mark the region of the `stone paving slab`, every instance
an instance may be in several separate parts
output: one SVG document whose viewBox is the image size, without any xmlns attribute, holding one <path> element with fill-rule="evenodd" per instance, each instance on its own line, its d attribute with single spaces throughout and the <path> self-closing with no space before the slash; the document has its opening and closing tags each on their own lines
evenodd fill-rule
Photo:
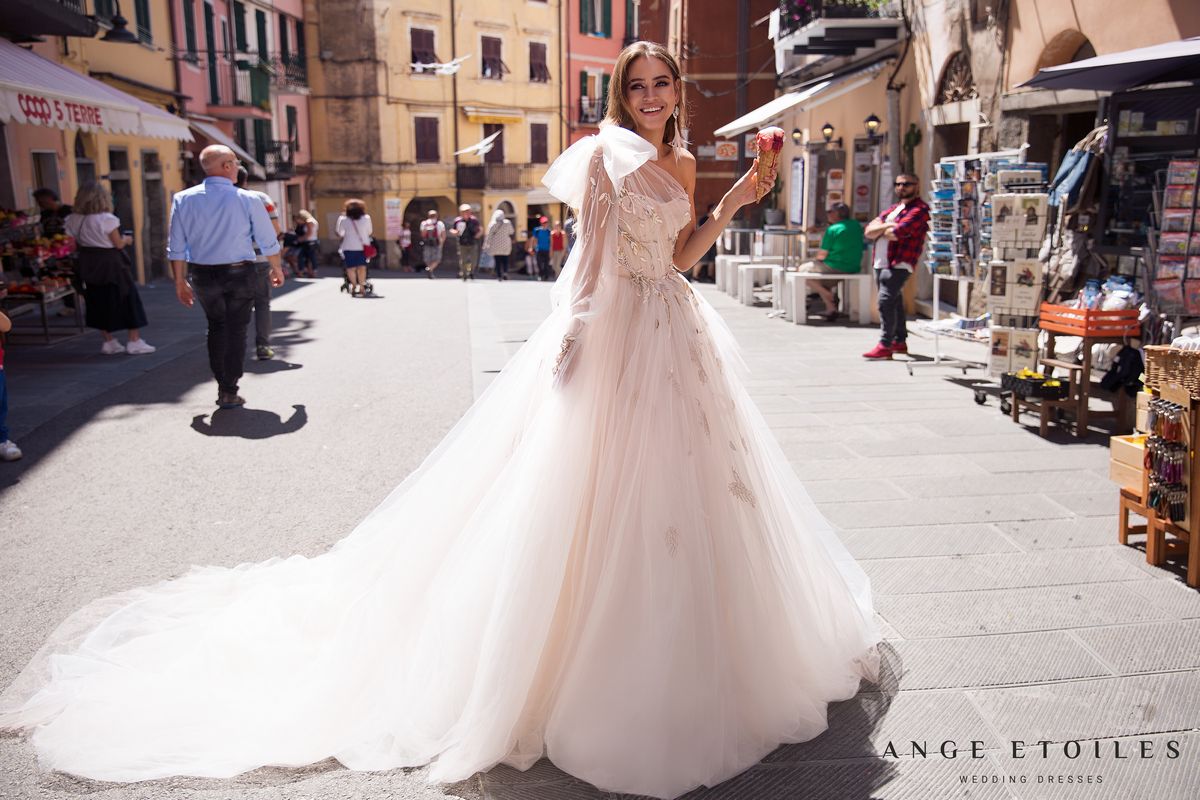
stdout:
<svg viewBox="0 0 1200 800">
<path fill-rule="evenodd" d="M 841 529 L 839 536 L 851 554 L 858 560 L 886 558 L 933 556 L 979 553 L 1019 552 L 1019 547 L 1001 533 L 995 526 L 980 524 L 898 527 L 883 527 L 871 529 Z"/>
<path fill-rule="evenodd" d="M 1128 674 L 1200 668 L 1200 619 L 1155 623 L 1147 623 L 1080 630 L 1071 633 L 1120 674 Z"/>
<path fill-rule="evenodd" d="M 1110 546 L 1117 543 L 1117 523 L 1115 515 L 1110 517 L 1098 517 L 1012 521 L 1000 521 L 996 525 L 1005 535 L 1024 549 L 1031 550 Z"/>
<path fill-rule="evenodd" d="M 993 474 L 981 479 L 978 475 L 944 476 L 932 481 L 924 477 L 895 477 L 892 482 L 910 495 L 921 498 L 934 497 L 954 497 L 996 495 L 1016 495 L 1037 494 L 1049 487 L 1066 491 L 1094 489 L 1100 481 L 1107 481 L 1107 476 L 1085 470 Z M 1112 502 L 1106 506 L 1111 514 L 1115 499 L 1108 497 Z M 858 445 L 847 445 L 856 450 Z"/>
<path fill-rule="evenodd" d="M 1154 576 L 1127 556 L 1129 548 L 1111 547 L 1080 551 L 1060 550 L 978 556 L 922 557 L 873 560 L 863 564 L 875 590 L 881 594 L 896 594 L 942 592 L 1058 585 L 1080 583 L 1144 580 Z"/>
<path fill-rule="evenodd" d="M 1131 736 L 1193 730 L 1200 721 L 1200 671 L 1155 675 L 1124 676 L 1020 687 L 968 690 L 968 694 L 982 715 L 1004 740 L 1064 742 L 1074 740 Z"/>
<path fill-rule="evenodd" d="M 965 502 L 960 498 L 927 498 L 915 503 L 911 499 L 841 504 L 823 504 L 821 510 L 835 526 L 856 528 L 989 522 L 1005 520 L 1025 520 L 1069 517 L 1069 512 L 1040 495 L 1023 496 L 1018 504 L 1010 498 L 1002 496 L 984 496 Z"/>
<path fill-rule="evenodd" d="M 824 463 L 830 459 L 845 461 L 853 460 L 856 455 L 843 444 L 832 441 L 822 443 L 818 446 L 814 446 L 811 442 L 780 442 L 781 448 L 788 459 L 794 466 L 806 463 L 820 462 Z"/>
<path fill-rule="evenodd" d="M 877 457 L 903 455 L 907 454 L 911 455 L 977 453 L 1005 449 L 1016 449 L 1018 442 L 1022 449 L 1031 451 L 1046 450 L 1053 452 L 1054 445 L 1043 440 L 1041 445 L 1031 443 L 1024 439 L 1016 439 L 1009 435 L 981 435 L 974 437 L 945 437 L 930 435 L 880 443 L 870 448 L 863 445 L 855 445 L 851 448 L 861 455 Z"/>
<path fill-rule="evenodd" d="M 1112 674 L 1108 667 L 1068 633 L 1061 631 L 927 639 L 902 639 L 889 642 L 899 663 L 896 689 L 902 691 L 924 689 L 940 689 L 1038 683 L 1071 679 L 1107 676 Z"/>
<path fill-rule="evenodd" d="M 907 639 L 974 635 L 1077 628 L 1135 622 L 1164 621 L 1172 617 L 1168 613 L 1146 602 L 1130 588 L 1131 583 L 1113 583 L 927 594 L 881 595 L 876 598 L 876 609 Z"/>
<path fill-rule="evenodd" d="M 1116 509 L 1118 502 L 1115 483 L 1111 488 L 1106 487 L 1094 491 L 1063 493 L 1046 493 L 1048 498 L 1078 516 L 1085 517 L 1111 517 Z"/>
<path fill-rule="evenodd" d="M 1200 592 L 1189 588 L 1180 581 L 1172 579 L 1159 579 L 1123 584 L 1158 609 L 1175 619 L 1187 619 L 1200 618 Z"/>
<path fill-rule="evenodd" d="M 873 500 L 903 499 L 909 497 L 906 493 L 895 486 L 893 482 L 883 479 L 857 481 L 853 480 L 810 481 L 803 484 L 811 497 L 816 503 L 839 503 L 862 502 Z M 795 464 L 795 456 L 785 449 Z"/>
<path fill-rule="evenodd" d="M 980 452 L 968 457 L 975 463 L 986 471 L 994 473 L 1038 471 L 1087 470 L 1107 472 L 1109 457 L 1107 448 L 1085 445 L 1079 445 L 1069 450 L 1056 450 L 1052 451 L 1027 449 L 1016 452 Z"/>
<path fill-rule="evenodd" d="M 973 472 L 982 475 L 987 474 L 966 456 L 921 456 L 909 457 L 898 456 L 889 458 L 831 459 L 814 461 L 801 465 L 797 465 L 796 472 L 802 480 L 824 480 L 844 478 L 889 477 L 901 475 L 954 475 Z"/>
</svg>

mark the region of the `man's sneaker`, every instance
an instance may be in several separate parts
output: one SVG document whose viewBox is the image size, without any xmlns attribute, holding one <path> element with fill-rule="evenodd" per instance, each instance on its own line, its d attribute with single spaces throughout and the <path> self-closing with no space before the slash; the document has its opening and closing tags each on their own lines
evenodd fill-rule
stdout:
<svg viewBox="0 0 1200 800">
<path fill-rule="evenodd" d="M 218 407 L 222 409 L 231 409 L 240 407 L 245 405 L 245 400 L 235 392 L 220 392 L 218 396 L 217 403 Z"/>
<path fill-rule="evenodd" d="M 126 348 L 121 342 L 114 338 L 104 342 L 101 349 L 101 354 L 112 355 L 126 352 Z"/>
<path fill-rule="evenodd" d="M 893 351 L 892 348 L 881 343 L 879 343 L 871 350 L 861 355 L 863 358 L 871 360 L 891 360 Z"/>
<path fill-rule="evenodd" d="M 892 353 L 898 353 L 907 354 L 908 350 L 906 342 L 896 342 L 891 345 L 891 349 Z"/>
<path fill-rule="evenodd" d="M 273 358 L 276 352 L 269 346 L 258 346 L 256 349 L 256 356 L 258 360 L 269 360 Z"/>
<path fill-rule="evenodd" d="M 125 351 L 131 354 L 147 354 L 155 352 L 157 349 L 141 339 L 132 340 L 126 345 Z"/>
<path fill-rule="evenodd" d="M 16 444 L 8 439 L 0 443 L 0 461 L 4 461 L 8 462 L 18 460 L 22 458 L 22 452 Z"/>
</svg>

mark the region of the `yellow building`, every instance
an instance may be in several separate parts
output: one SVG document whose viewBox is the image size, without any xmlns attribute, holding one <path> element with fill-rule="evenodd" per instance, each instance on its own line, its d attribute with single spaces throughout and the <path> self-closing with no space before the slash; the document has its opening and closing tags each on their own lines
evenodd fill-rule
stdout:
<svg viewBox="0 0 1200 800">
<path fill-rule="evenodd" d="M 400 5 L 386 0 L 366 0 L 366 18 L 348 25 L 340 8 L 308 0 L 306 19 L 320 48 L 310 50 L 311 109 L 314 144 L 313 196 L 326 247 L 333 246 L 332 227 L 347 197 L 363 198 L 375 222 L 376 237 L 387 241 L 391 264 L 397 264 L 396 242 L 403 226 L 413 231 L 431 208 L 449 222 L 461 203 L 470 203 L 485 221 L 497 207 L 503 209 L 519 232 L 527 228 L 529 215 L 558 216 L 558 208 L 540 184 L 547 166 L 562 149 L 560 107 L 559 1 L 507 0 L 414 0 Z M 491 149 L 482 155 L 464 151 L 492 136 Z"/>
<path fill-rule="evenodd" d="M 167 0 L 148 0 L 128 5 L 129 30 L 139 38 L 135 43 L 115 43 L 101 40 L 108 21 L 102 15 L 100 37 L 72 36 L 56 37 L 32 49 L 39 54 L 165 112 L 161 115 L 145 114 L 137 132 L 117 132 L 98 125 L 41 136 L 48 157 L 52 151 L 56 168 L 39 171 L 35 166 L 28 183 L 56 181 L 54 188 L 68 204 L 81 183 L 103 177 L 113 190 L 115 209 L 124 229 L 133 230 L 135 246 L 132 250 L 140 283 L 169 275 L 165 252 L 170 196 L 182 188 L 180 140 L 190 139 L 186 123 L 169 116 L 178 102 L 174 63 L 171 59 L 171 20 Z M 16 198 L 20 204 L 31 204 L 24 196 Z"/>
</svg>

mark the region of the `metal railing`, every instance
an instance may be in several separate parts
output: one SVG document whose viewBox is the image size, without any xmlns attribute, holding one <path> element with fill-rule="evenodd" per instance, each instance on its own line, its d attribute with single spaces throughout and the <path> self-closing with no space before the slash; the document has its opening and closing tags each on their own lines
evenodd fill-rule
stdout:
<svg viewBox="0 0 1200 800">
<path fill-rule="evenodd" d="M 289 179 L 295 175 L 294 151 L 293 143 L 285 140 L 270 140 L 263 143 L 261 147 L 262 162 L 266 175 L 266 180 L 278 180 Z"/>
<path fill-rule="evenodd" d="M 68 10 L 83 15 L 87 14 L 84 0 L 56 0 L 57 4 L 62 6 Z"/>
<path fill-rule="evenodd" d="M 598 123 L 603 119 L 605 111 L 605 104 L 603 98 L 595 98 L 583 97 L 580 99 L 579 122 L 594 124 Z"/>
<path fill-rule="evenodd" d="M 884 10 L 888 4 L 888 0 L 781 0 L 779 5 L 780 13 L 780 26 L 779 35 L 782 36 L 802 28 L 819 19 L 826 18 L 865 18 L 886 16 Z"/>
<path fill-rule="evenodd" d="M 272 83 L 278 87 L 308 87 L 308 82 L 306 60 L 302 55 L 295 53 L 277 53 L 270 56 L 265 60 L 270 69 Z"/>
<path fill-rule="evenodd" d="M 266 110 L 270 110 L 270 75 L 266 65 L 254 59 L 247 60 L 237 59 L 232 66 L 232 74 L 234 90 L 232 99 L 234 105 L 250 106 Z"/>
<path fill-rule="evenodd" d="M 460 164 L 457 168 L 457 184 L 459 189 L 509 189 L 532 188 L 537 182 L 535 173 L 539 168 L 544 170 L 546 165 L 516 164 L 488 164 Z"/>
</svg>

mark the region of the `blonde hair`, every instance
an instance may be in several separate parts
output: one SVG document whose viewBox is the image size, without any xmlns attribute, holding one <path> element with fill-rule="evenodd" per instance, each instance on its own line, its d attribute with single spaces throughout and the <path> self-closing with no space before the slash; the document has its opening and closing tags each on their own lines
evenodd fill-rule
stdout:
<svg viewBox="0 0 1200 800">
<path fill-rule="evenodd" d="M 624 48 L 617 58 L 610 81 L 607 111 L 604 122 L 632 130 L 636 128 L 635 118 L 626 98 L 627 73 L 634 60 L 642 57 L 658 59 L 667 65 L 673 77 L 677 96 L 676 115 L 669 116 L 663 135 L 663 143 L 674 146 L 682 143 L 682 130 L 686 125 L 686 113 L 682 100 L 682 84 L 680 67 L 674 56 L 661 44 L 645 41 L 637 41 Z"/>
<path fill-rule="evenodd" d="M 75 197 L 73 205 L 73 211 L 78 214 L 85 215 L 103 213 L 112 213 L 114 209 L 111 195 L 104 185 L 94 180 L 81 185 Z"/>
<path fill-rule="evenodd" d="M 299 217 L 306 223 L 311 223 L 316 222 L 315 218 L 313 217 L 311 213 L 304 209 L 300 209 L 294 214 Z"/>
</svg>

